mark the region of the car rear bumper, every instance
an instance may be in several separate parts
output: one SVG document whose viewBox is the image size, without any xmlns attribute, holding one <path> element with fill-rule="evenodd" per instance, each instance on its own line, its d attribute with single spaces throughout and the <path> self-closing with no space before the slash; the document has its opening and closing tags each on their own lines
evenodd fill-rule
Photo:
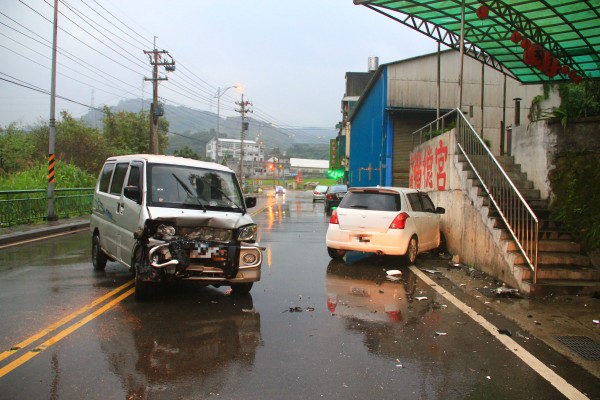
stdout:
<svg viewBox="0 0 600 400">
<path fill-rule="evenodd" d="M 387 255 L 404 255 L 408 247 L 410 236 L 408 232 L 400 229 L 390 230 L 384 233 L 364 231 L 364 232 L 340 230 L 338 225 L 330 224 L 326 237 L 326 246 L 332 248 L 342 250 L 376 253 Z"/>
</svg>

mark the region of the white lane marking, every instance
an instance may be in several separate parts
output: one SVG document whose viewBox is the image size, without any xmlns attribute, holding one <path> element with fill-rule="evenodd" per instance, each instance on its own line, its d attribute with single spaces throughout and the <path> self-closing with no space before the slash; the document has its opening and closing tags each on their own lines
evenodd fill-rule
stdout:
<svg viewBox="0 0 600 400">
<path fill-rule="evenodd" d="M 485 329 L 504 345 L 509 350 L 523 361 L 542 377 L 550 383 L 568 399 L 579 400 L 590 399 L 574 387 L 508 336 L 499 333 L 497 328 L 483 317 L 477 313 L 471 308 L 459 300 L 445 289 L 439 286 L 414 265 L 409 267 L 411 271 L 438 293 Z"/>
</svg>

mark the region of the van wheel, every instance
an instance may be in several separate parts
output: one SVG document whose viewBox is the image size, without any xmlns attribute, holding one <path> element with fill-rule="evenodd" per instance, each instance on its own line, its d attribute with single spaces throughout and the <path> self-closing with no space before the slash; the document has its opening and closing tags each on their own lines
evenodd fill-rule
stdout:
<svg viewBox="0 0 600 400">
<path fill-rule="evenodd" d="M 253 286 L 253 282 L 249 282 L 245 283 L 241 283 L 231 284 L 231 288 L 233 293 L 237 295 L 239 295 L 248 294 Z"/>
<path fill-rule="evenodd" d="M 406 264 L 411 265 L 415 263 L 417 257 L 418 251 L 418 240 L 416 236 L 412 236 L 409 242 L 406 253 L 403 257 Z"/>
<path fill-rule="evenodd" d="M 140 271 L 144 271 L 144 265 L 147 260 L 146 260 L 144 248 L 143 246 L 136 247 L 133 259 L 133 269 L 135 272 L 135 297 L 137 301 L 147 301 L 153 296 L 155 287 L 153 282 L 148 282 L 143 279 L 144 275 L 148 275 Z"/>
<path fill-rule="evenodd" d="M 330 247 L 327 247 L 327 250 L 330 257 L 334 260 L 342 260 L 346 253 L 346 250 L 335 249 Z"/>
<path fill-rule="evenodd" d="M 92 242 L 92 263 L 95 271 L 103 271 L 106 266 L 108 258 L 107 256 L 101 248 L 98 234 L 94 234 Z"/>
</svg>

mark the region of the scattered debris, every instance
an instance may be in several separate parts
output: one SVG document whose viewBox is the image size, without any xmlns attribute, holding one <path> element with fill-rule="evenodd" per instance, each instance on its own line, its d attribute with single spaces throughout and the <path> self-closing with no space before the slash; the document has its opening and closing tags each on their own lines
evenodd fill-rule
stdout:
<svg viewBox="0 0 600 400">
<path fill-rule="evenodd" d="M 426 269 L 422 270 L 430 274 L 435 274 L 440 272 L 434 270 L 428 269 Z"/>
<path fill-rule="evenodd" d="M 424 300 L 428 299 L 427 298 L 426 296 L 418 296 L 420 297 L 415 297 L 415 299 L 419 301 Z"/>
<path fill-rule="evenodd" d="M 489 380 L 491 380 L 491 376 L 490 377 L 489 375 L 485 377 Z"/>
<path fill-rule="evenodd" d="M 592 322 L 597 325 L 600 324 L 600 320 L 593 320 Z"/>
<path fill-rule="evenodd" d="M 462 264 L 461 263 L 449 261 L 448 264 L 450 267 L 457 268 L 461 268 L 462 266 Z"/>
<path fill-rule="evenodd" d="M 307 306 L 306 311 L 313 311 L 316 309 L 312 306 Z"/>
<path fill-rule="evenodd" d="M 505 287 L 500 287 L 493 290 L 491 291 L 494 293 L 501 296 L 510 295 L 518 295 L 518 289 L 509 288 Z"/>
<path fill-rule="evenodd" d="M 525 336 L 519 332 L 516 333 L 517 336 L 526 339 L 524 340 L 529 340 L 529 337 Z"/>
<path fill-rule="evenodd" d="M 444 336 L 448 334 L 445 332 L 439 332 L 437 331 L 434 333 L 438 336 Z"/>
<path fill-rule="evenodd" d="M 386 273 L 387 274 L 386 278 L 391 281 L 397 281 L 401 279 L 402 273 L 401 271 L 397 270 L 387 270 Z"/>
<path fill-rule="evenodd" d="M 537 321 L 535 321 L 533 322 L 537 325 L 541 325 L 541 322 Z"/>
<path fill-rule="evenodd" d="M 460 262 L 460 256 L 458 255 L 453 255 L 452 258 L 452 263 L 457 264 L 461 263 Z"/>
<path fill-rule="evenodd" d="M 501 334 L 507 335 L 507 336 L 511 337 L 512 335 L 512 333 L 506 328 L 497 329 L 499 330 L 497 331 Z"/>
<path fill-rule="evenodd" d="M 403 368 L 403 366 L 400 360 L 398 359 L 396 359 L 396 364 L 397 362 L 396 367 L 399 368 Z"/>
<path fill-rule="evenodd" d="M 297 306 L 295 307 L 291 307 L 289 308 L 289 312 L 301 312 L 303 311 L 302 307 Z"/>
</svg>

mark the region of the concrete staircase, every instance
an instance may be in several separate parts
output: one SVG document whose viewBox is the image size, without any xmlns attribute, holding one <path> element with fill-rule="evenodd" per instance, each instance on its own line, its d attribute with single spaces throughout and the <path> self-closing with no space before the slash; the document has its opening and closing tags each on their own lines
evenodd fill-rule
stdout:
<svg viewBox="0 0 600 400">
<path fill-rule="evenodd" d="M 510 268 L 515 279 L 519 284 L 519 291 L 533 295 L 577 293 L 600 290 L 600 270 L 591 266 L 589 257 L 581 253 L 581 245 L 574 242 L 572 236 L 562 228 L 559 223 L 553 220 L 546 200 L 541 199 L 539 190 L 535 189 L 533 183 L 527 179 L 527 175 L 521 171 L 521 166 L 514 163 L 514 158 L 508 156 L 498 157 L 497 160 L 525 199 L 538 218 L 539 224 L 538 269 L 536 285 L 532 284 L 533 272 L 526 262 L 504 221 L 491 202 L 485 191 L 463 156 L 459 155 L 458 160 L 463 172 L 467 174 L 467 180 L 471 187 L 477 189 L 478 204 L 484 207 L 489 207 L 487 226 L 492 230 L 492 234 L 499 242 L 504 257 Z"/>
</svg>

